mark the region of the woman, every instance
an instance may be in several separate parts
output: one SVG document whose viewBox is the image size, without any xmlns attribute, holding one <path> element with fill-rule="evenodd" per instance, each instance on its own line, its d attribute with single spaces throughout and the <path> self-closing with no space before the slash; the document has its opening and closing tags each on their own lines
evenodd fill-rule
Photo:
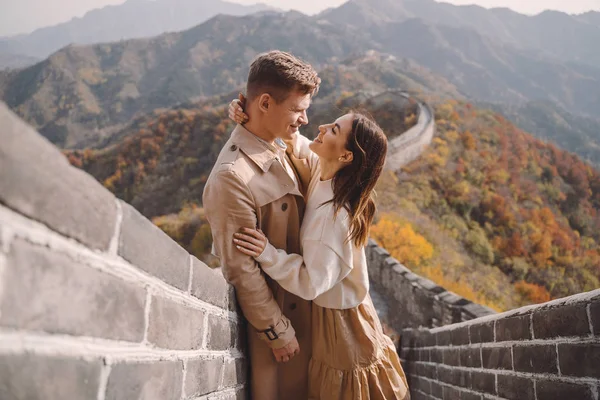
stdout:
<svg viewBox="0 0 600 400">
<path fill-rule="evenodd" d="M 375 212 L 375 205 L 372 198 L 375 185 L 383 169 L 387 150 L 387 138 L 375 122 L 358 113 L 348 113 L 330 124 L 319 126 L 319 135 L 308 146 L 317 156 L 308 160 L 311 171 L 311 179 L 307 193 L 306 209 L 300 233 L 303 256 L 287 253 L 272 246 L 260 230 L 244 229 L 243 233 L 237 233 L 233 240 L 240 251 L 255 258 L 264 271 L 288 291 L 313 302 L 312 358 L 309 367 L 309 395 L 311 399 L 408 399 L 409 395 L 405 376 L 393 343 L 384 333 L 368 292 L 369 286 L 365 253 L 364 249 Z M 238 102 L 234 101 L 230 107 L 230 116 L 238 123 L 248 121 Z"/>
</svg>

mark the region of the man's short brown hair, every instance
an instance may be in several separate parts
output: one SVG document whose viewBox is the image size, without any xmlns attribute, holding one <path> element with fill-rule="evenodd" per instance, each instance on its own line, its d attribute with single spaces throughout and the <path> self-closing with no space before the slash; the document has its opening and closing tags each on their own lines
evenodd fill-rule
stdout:
<svg viewBox="0 0 600 400">
<path fill-rule="evenodd" d="M 251 101 L 263 93 L 268 93 L 279 103 L 285 100 L 291 92 L 295 90 L 305 94 L 316 95 L 321 81 L 316 72 L 311 65 L 286 52 L 278 51 L 271 51 L 269 52 L 260 54 L 252 63 L 250 69 L 247 82 L 247 98 Z"/>
</svg>

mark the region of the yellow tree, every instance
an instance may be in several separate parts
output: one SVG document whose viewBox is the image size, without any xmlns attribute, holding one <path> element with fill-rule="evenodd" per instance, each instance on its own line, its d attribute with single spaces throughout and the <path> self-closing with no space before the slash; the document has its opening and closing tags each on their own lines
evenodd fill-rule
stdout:
<svg viewBox="0 0 600 400">
<path fill-rule="evenodd" d="M 428 242 L 426 238 L 414 231 L 413 227 L 410 223 L 400 221 L 388 215 L 384 215 L 371 229 L 371 236 L 394 257 L 404 264 L 409 267 L 419 267 L 432 258 L 434 251 L 433 246 Z"/>
</svg>

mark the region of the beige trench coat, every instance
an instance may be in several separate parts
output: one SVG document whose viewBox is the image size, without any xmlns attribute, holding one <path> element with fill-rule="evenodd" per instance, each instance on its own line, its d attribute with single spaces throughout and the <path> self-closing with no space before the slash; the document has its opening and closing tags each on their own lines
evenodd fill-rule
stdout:
<svg viewBox="0 0 600 400">
<path fill-rule="evenodd" d="M 298 399 L 304 400 L 308 399 L 308 366 L 311 355 L 311 302 L 302 299 L 286 291 L 262 271 L 254 259 L 241 253 L 233 244 L 233 234 L 243 227 L 253 228 L 258 227 L 263 231 L 273 245 L 290 253 L 300 253 L 300 225 L 305 205 L 303 195 L 310 179 L 307 157 L 317 157 L 307 149 L 308 139 L 298 134 L 292 142 L 288 143 L 287 159 L 291 162 L 299 182 L 300 191 L 296 190 L 294 182 L 278 160 L 278 155 L 239 124 L 234 130 L 221 152 L 207 182 L 203 195 L 203 204 L 213 235 L 213 252 L 220 259 L 224 276 L 235 287 L 237 298 L 243 313 L 249 322 L 248 337 L 251 395 L 254 400 Z M 271 349 L 283 347 L 296 335 L 300 346 L 300 353 L 287 363 L 276 363 Z"/>
</svg>

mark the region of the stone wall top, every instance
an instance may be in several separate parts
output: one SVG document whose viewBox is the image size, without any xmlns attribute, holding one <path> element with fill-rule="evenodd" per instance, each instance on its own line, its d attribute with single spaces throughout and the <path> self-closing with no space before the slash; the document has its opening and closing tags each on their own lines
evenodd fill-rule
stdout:
<svg viewBox="0 0 600 400">
<path fill-rule="evenodd" d="M 0 396 L 3 400 L 139 398 L 169 400 L 203 398 L 244 399 L 246 389 L 245 322 L 239 314 L 233 290 L 219 270 L 213 270 L 191 255 L 132 207 L 114 196 L 91 176 L 70 165 L 62 153 L 0 103 Z"/>
<path fill-rule="evenodd" d="M 366 250 L 368 263 L 368 269 L 371 285 L 386 302 L 390 311 L 386 317 L 388 323 L 395 331 L 399 332 L 406 328 L 426 327 L 430 328 L 447 325 L 495 314 L 490 308 L 475 303 L 443 288 L 430 280 L 415 274 L 397 260 L 390 256 L 389 252 L 370 240 Z"/>
</svg>

